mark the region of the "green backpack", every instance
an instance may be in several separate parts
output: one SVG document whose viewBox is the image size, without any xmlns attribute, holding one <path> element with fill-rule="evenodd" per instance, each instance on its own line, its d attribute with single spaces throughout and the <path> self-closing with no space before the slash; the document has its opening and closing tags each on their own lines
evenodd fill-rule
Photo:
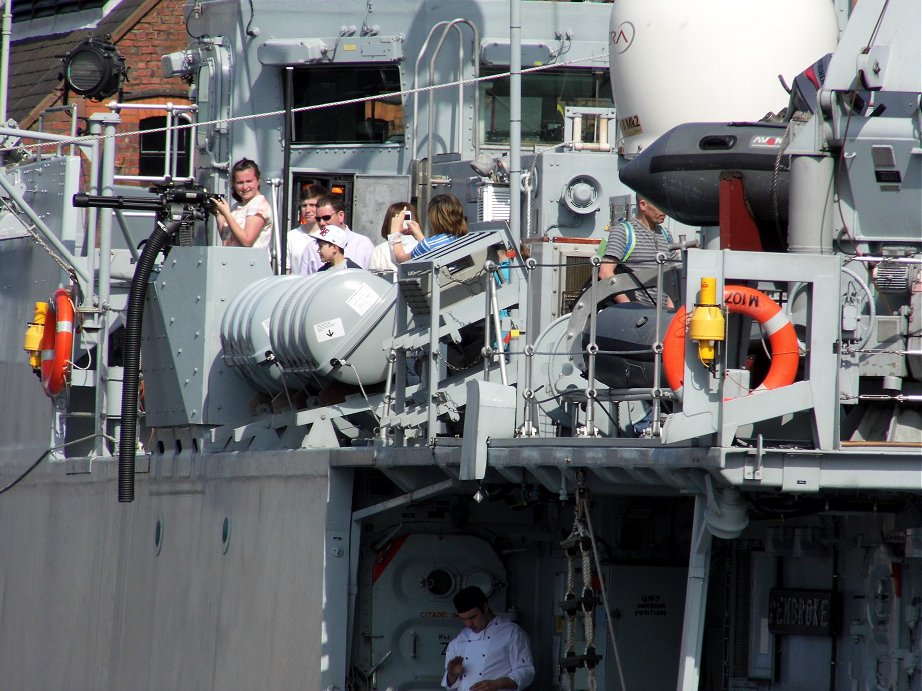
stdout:
<svg viewBox="0 0 922 691">
<path fill-rule="evenodd" d="M 625 229 L 626 241 L 625 253 L 621 260 L 623 262 L 627 261 L 634 250 L 636 243 L 636 239 L 633 224 L 627 221 L 623 221 L 619 224 Z M 608 236 L 606 236 L 600 243 L 596 256 L 598 256 L 600 260 L 604 258 L 605 252 L 607 248 Z"/>
<path fill-rule="evenodd" d="M 623 221 L 619 224 L 625 229 L 626 240 L 625 253 L 620 262 L 626 262 L 634 251 L 636 244 L 635 230 L 633 224 L 627 221 Z M 600 260 L 604 258 L 605 252 L 607 248 L 608 236 L 606 236 L 600 243 L 596 256 L 598 256 Z M 660 232 L 665 242 L 669 245 L 670 239 L 664 228 L 660 225 Z"/>
</svg>

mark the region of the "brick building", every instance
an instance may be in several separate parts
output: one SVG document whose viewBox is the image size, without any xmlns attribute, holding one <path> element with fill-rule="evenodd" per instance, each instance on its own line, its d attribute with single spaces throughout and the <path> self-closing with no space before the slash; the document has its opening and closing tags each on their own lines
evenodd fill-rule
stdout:
<svg viewBox="0 0 922 691">
<path fill-rule="evenodd" d="M 188 89 L 179 79 L 163 77 L 160 56 L 185 49 L 190 41 L 184 22 L 182 0 L 123 0 L 107 3 L 102 0 L 16 0 L 13 5 L 12 40 L 10 54 L 7 116 L 17 122 L 19 127 L 63 134 L 70 134 L 72 116 L 76 114 L 78 132 L 85 131 L 87 116 L 99 112 L 111 112 L 107 105 L 120 97 L 116 94 L 96 102 L 70 92 L 68 99 L 71 109 L 62 109 L 65 95 L 61 77 L 64 67 L 61 58 L 88 38 L 110 36 L 109 41 L 125 59 L 128 75 L 120 102 L 130 106 L 120 110 L 121 122 L 119 133 L 161 127 L 165 121 L 165 110 L 131 109 L 136 104 L 189 104 Z M 153 135 L 121 137 L 117 148 L 116 175 L 157 174 L 162 168 L 164 135 Z"/>
</svg>

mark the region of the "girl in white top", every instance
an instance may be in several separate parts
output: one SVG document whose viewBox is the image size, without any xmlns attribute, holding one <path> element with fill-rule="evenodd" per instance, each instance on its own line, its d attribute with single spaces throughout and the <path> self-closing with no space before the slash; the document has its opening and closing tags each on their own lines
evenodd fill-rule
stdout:
<svg viewBox="0 0 922 691">
<path fill-rule="evenodd" d="M 244 158 L 235 163 L 231 171 L 233 187 L 232 195 L 236 201 L 232 208 L 225 200 L 219 198 L 214 200 L 214 213 L 216 217 L 218 230 L 225 246 L 250 247 L 268 247 L 271 239 L 272 221 L 271 207 L 266 197 L 260 194 L 260 172 L 256 163 L 250 159 Z"/>
</svg>

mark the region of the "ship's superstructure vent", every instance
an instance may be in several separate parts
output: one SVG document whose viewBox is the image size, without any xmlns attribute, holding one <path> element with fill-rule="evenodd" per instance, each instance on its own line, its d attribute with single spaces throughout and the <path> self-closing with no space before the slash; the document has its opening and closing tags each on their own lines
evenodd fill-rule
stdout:
<svg viewBox="0 0 922 691">
<path fill-rule="evenodd" d="M 911 276 L 913 269 L 910 265 L 889 263 L 883 263 L 878 265 L 874 272 L 874 281 L 877 287 L 882 293 L 894 294 L 908 294 L 912 283 Z"/>
<path fill-rule="evenodd" d="M 509 220 L 510 214 L 510 191 L 508 186 L 499 187 L 491 184 L 485 184 L 478 187 L 478 221 L 486 221 Z"/>
<path fill-rule="evenodd" d="M 597 211 L 600 207 L 601 184 L 594 178 L 587 175 L 579 175 L 570 180 L 563 190 L 561 200 L 574 214 L 588 214 Z"/>
</svg>

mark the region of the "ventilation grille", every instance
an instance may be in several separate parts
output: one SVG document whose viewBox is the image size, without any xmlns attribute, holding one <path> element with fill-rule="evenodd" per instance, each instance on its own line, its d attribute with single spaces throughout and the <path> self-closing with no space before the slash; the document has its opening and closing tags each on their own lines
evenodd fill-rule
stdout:
<svg viewBox="0 0 922 691">
<path fill-rule="evenodd" d="M 478 190 L 478 221 L 508 221 L 510 216 L 510 191 L 508 187 L 498 187 L 491 185 L 482 185 Z"/>
</svg>

